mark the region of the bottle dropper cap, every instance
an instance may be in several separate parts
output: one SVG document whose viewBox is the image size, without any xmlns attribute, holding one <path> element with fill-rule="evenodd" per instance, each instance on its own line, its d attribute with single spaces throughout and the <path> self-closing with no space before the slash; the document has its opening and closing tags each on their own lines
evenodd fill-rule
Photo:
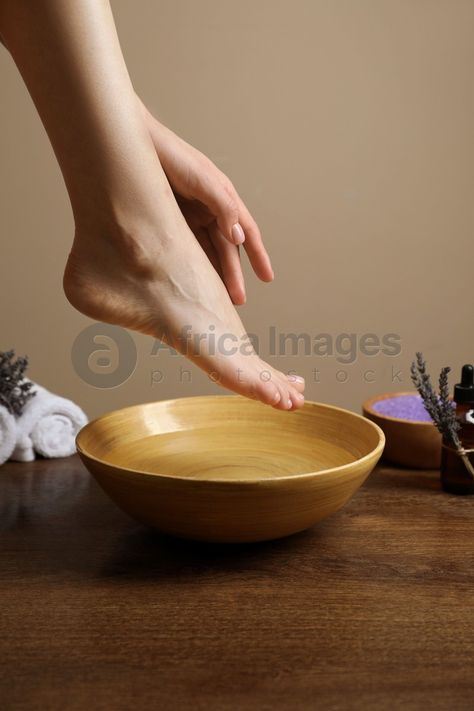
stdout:
<svg viewBox="0 0 474 711">
<path fill-rule="evenodd" d="M 454 400 L 458 403 L 474 403 L 474 365 L 467 364 L 462 367 L 461 383 L 455 385 L 454 392 Z"/>
</svg>

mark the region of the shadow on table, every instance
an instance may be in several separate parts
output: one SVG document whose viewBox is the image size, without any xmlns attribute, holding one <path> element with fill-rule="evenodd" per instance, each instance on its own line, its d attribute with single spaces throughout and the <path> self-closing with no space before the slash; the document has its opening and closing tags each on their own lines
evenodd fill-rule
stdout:
<svg viewBox="0 0 474 711">
<path fill-rule="evenodd" d="M 283 567 L 289 564 L 301 549 L 302 542 L 310 537 L 312 541 L 320 535 L 319 530 L 312 529 L 284 538 L 271 541 L 253 543 L 233 544 L 208 543 L 177 538 L 148 528 L 139 526 L 121 536 L 116 542 L 115 548 L 101 569 L 100 577 L 129 577 L 145 579 L 188 579 L 211 575 L 215 578 L 221 575 L 227 578 L 231 574 L 252 576 L 252 569 L 260 573 L 270 562 L 273 572 L 276 564 Z"/>
</svg>

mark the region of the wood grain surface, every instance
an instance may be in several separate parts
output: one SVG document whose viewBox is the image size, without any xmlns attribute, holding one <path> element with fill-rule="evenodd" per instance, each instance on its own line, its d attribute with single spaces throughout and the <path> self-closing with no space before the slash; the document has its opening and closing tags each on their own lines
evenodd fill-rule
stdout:
<svg viewBox="0 0 474 711">
<path fill-rule="evenodd" d="M 113 711 L 123 709 L 223 710 L 390 709 L 471 709 L 474 695 L 474 499 L 442 493 L 437 472 L 416 472 L 378 467 L 344 509 L 307 532 L 273 542 L 231 545 L 186 542 L 148 530 L 123 515 L 92 480 L 76 456 L 65 460 L 3 465 L 0 469 L 0 618 L 0 705 L 2 709 L 88 709 Z"/>
</svg>

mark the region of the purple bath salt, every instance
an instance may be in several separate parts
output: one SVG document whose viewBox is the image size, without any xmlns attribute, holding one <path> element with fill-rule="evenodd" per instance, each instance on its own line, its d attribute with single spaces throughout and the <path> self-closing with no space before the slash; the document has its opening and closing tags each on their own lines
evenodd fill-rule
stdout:
<svg viewBox="0 0 474 711">
<path fill-rule="evenodd" d="M 425 408 L 422 400 L 420 396 L 407 394 L 408 395 L 400 395 L 378 401 L 373 404 L 373 410 L 380 414 L 405 420 L 424 422 L 433 422 Z"/>
</svg>

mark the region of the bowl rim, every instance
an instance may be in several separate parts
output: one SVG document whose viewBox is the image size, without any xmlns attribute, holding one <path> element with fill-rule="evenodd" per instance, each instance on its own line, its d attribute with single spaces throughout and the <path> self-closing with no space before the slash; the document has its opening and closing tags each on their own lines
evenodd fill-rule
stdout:
<svg viewBox="0 0 474 711">
<path fill-rule="evenodd" d="M 305 401 L 304 407 L 320 407 L 343 412 L 363 421 L 370 427 L 374 429 L 378 436 L 378 441 L 374 449 L 364 456 L 346 464 L 314 472 L 304 472 L 297 474 L 272 477 L 268 479 L 258 479 L 254 480 L 242 479 L 224 479 L 220 480 L 204 478 L 194 479 L 188 477 L 162 473 L 155 473 L 109 463 L 92 455 L 80 446 L 81 434 L 99 421 L 113 414 L 118 414 L 138 408 L 179 401 L 190 400 L 203 400 L 207 401 L 226 398 L 249 400 L 243 396 L 237 395 L 199 395 L 182 398 L 173 398 L 132 405 L 107 412 L 95 418 L 85 425 L 77 434 L 75 440 L 77 451 L 81 457 L 92 460 L 103 466 L 109 467 L 126 474 L 132 473 L 155 478 L 163 478 L 168 480 L 183 481 L 197 485 L 205 484 L 218 485 L 239 485 L 254 486 L 276 482 L 301 480 L 305 478 L 323 476 L 329 472 L 332 474 L 343 473 L 373 458 L 379 459 L 385 446 L 386 437 L 381 427 L 363 415 L 337 406 L 310 400 Z"/>
<path fill-rule="evenodd" d="M 362 406 L 363 411 L 383 420 L 418 426 L 427 426 L 430 428 L 435 427 L 434 422 L 405 419 L 383 414 L 373 409 L 373 405 L 377 402 L 387 399 L 403 396 L 414 395 L 419 395 L 415 389 L 410 391 L 400 391 L 385 393 L 373 396 L 365 400 Z"/>
</svg>

